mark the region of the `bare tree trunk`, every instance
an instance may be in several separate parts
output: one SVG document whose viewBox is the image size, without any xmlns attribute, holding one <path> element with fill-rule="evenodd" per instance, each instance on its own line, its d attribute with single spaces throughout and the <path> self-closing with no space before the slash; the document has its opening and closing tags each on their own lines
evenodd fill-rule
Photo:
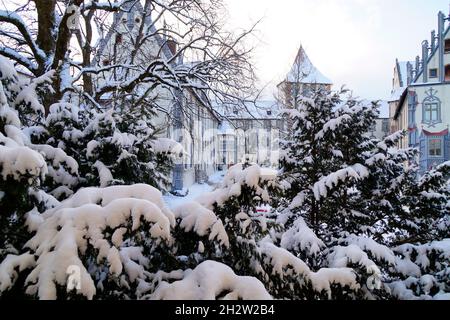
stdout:
<svg viewBox="0 0 450 320">
<path fill-rule="evenodd" d="M 55 47 L 56 39 L 56 29 L 55 12 L 56 0 L 34 0 L 36 7 L 38 19 L 38 33 L 36 41 L 39 47 L 44 51 L 47 56 L 51 56 L 54 51 Z M 38 70 L 36 76 L 41 75 L 45 73 L 47 65 L 47 61 L 42 61 L 39 65 Z"/>
<path fill-rule="evenodd" d="M 92 55 L 91 57 L 92 51 L 92 44 L 91 46 L 93 32 L 92 29 L 92 19 L 96 10 L 90 10 L 85 18 L 86 40 L 83 46 L 80 42 L 80 47 L 82 47 L 83 67 L 91 67 Z M 88 73 L 83 73 L 83 87 L 85 92 L 90 95 L 93 95 L 94 90 L 93 86 L 92 75 Z"/>
<path fill-rule="evenodd" d="M 49 66 L 49 61 L 45 61 L 39 66 L 37 75 L 40 75 L 50 70 L 55 70 L 59 68 L 66 57 L 69 47 L 71 32 L 67 24 L 69 18 L 71 17 L 72 13 L 66 13 L 62 18 L 58 27 L 57 28 L 55 18 L 56 0 L 35 0 L 36 7 L 38 14 L 38 31 L 37 42 L 40 47 L 50 57 L 54 51 L 52 64 Z M 44 99 L 44 104 L 46 115 L 48 114 L 50 106 L 61 99 L 63 94 L 61 91 L 61 81 L 60 73 L 56 72 L 57 76 L 53 85 L 55 93 L 51 95 L 46 95 Z M 73 5 L 80 6 L 83 0 L 72 0 L 69 5 Z"/>
</svg>

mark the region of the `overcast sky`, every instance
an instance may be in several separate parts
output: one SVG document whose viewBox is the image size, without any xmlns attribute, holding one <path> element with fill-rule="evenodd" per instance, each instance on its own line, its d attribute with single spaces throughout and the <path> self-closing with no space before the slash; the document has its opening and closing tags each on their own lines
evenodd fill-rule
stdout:
<svg viewBox="0 0 450 320">
<path fill-rule="evenodd" d="M 402 60 L 413 60 L 421 51 L 421 40 L 429 39 L 431 30 L 437 29 L 437 16 L 439 9 L 448 15 L 450 0 L 225 0 L 228 5 L 231 27 L 244 28 L 263 17 L 258 29 L 259 42 L 255 56 L 258 77 L 264 84 L 272 82 L 272 89 L 265 90 L 269 99 L 274 86 L 288 70 L 294 59 L 300 43 L 304 46 L 309 57 L 319 70 L 337 85 L 345 84 L 362 98 L 373 99 L 383 99 L 389 96 L 392 81 L 395 58 Z"/>
</svg>

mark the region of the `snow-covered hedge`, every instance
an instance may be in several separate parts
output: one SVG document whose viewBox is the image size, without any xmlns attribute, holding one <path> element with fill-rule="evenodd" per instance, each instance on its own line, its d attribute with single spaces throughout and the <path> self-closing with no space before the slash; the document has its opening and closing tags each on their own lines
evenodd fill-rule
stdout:
<svg viewBox="0 0 450 320">
<path fill-rule="evenodd" d="M 199 257 L 199 264 L 191 271 L 186 266 L 184 256 L 177 253 L 188 232 L 194 232 L 206 242 L 210 241 L 226 248 L 230 246 L 228 237 L 221 220 L 211 211 L 194 202 L 176 209 L 174 213 L 165 206 L 161 192 L 151 186 L 142 184 L 129 186 L 115 186 L 104 188 L 84 188 L 65 201 L 41 214 L 34 212 L 28 213 L 26 222 L 29 231 L 36 233 L 25 245 L 25 252 L 21 255 L 8 255 L 0 264 L 0 291 L 7 295 L 9 290 L 17 284 L 18 272 L 26 275 L 23 290 L 26 295 L 43 299 L 69 298 L 76 295 L 89 299 L 105 297 L 155 299 L 174 299 L 178 298 L 209 299 L 219 298 L 232 299 L 271 299 L 261 282 L 255 278 L 247 276 L 242 277 L 235 275 L 231 268 L 218 262 L 208 261 Z M 191 247 L 193 254 L 201 255 L 203 251 L 196 247 Z M 184 231 L 185 235 L 175 233 L 175 229 Z M 192 290 L 186 290 L 186 286 L 192 286 Z"/>
<path fill-rule="evenodd" d="M 237 276 L 230 267 L 220 263 L 212 261 L 205 261 L 199 265 L 193 270 L 188 270 L 184 271 L 183 279 L 172 283 L 162 282 L 150 297 L 151 299 L 180 300 L 213 300 L 217 299 L 230 300 L 267 300 L 272 299 L 271 295 L 267 292 L 264 286 L 260 281 L 253 277 Z"/>
</svg>

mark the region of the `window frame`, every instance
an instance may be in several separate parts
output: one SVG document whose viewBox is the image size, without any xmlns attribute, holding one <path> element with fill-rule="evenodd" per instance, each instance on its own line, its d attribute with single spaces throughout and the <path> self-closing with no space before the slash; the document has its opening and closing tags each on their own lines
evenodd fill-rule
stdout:
<svg viewBox="0 0 450 320">
<path fill-rule="evenodd" d="M 450 64 L 446 64 L 448 65 L 445 65 L 444 74 L 444 80 L 445 82 L 449 82 L 450 80 Z M 449 54 L 450 52 L 450 51 L 448 52 Z"/>
<path fill-rule="evenodd" d="M 445 39 L 444 44 L 444 53 L 450 53 L 450 39 Z"/>
<path fill-rule="evenodd" d="M 439 158 L 443 157 L 443 151 L 444 142 L 442 138 L 438 138 L 435 137 L 428 139 L 428 144 L 427 148 L 428 156 L 432 158 Z M 432 149 L 432 143 L 435 142 L 439 142 L 439 148 L 436 148 L 436 146 Z M 432 154 L 432 150 L 434 150 L 434 154 Z M 439 149 L 439 154 L 437 154 L 437 152 Z"/>
<path fill-rule="evenodd" d="M 432 79 L 438 78 L 438 69 L 436 68 L 430 68 L 429 71 L 429 78 Z"/>
<path fill-rule="evenodd" d="M 422 123 L 432 125 L 443 122 L 442 121 L 441 114 L 441 102 L 437 97 L 434 96 L 425 98 L 422 104 Z M 433 117 L 433 113 L 435 110 L 435 120 Z"/>
</svg>

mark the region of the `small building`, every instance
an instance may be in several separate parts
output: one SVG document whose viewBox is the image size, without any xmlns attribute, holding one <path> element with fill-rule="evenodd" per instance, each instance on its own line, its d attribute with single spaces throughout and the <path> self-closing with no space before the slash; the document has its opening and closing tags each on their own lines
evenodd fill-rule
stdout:
<svg viewBox="0 0 450 320">
<path fill-rule="evenodd" d="M 389 109 L 389 105 L 388 101 L 382 100 L 378 102 L 380 114 L 368 131 L 368 135 L 372 138 L 376 138 L 377 139 L 382 140 L 387 137 L 390 133 L 390 126 Z"/>
<path fill-rule="evenodd" d="M 399 61 L 396 58 L 396 62 L 394 68 L 394 75 L 392 81 L 392 89 L 390 98 L 388 99 L 389 107 L 389 118 L 390 133 L 394 133 L 400 130 L 405 130 L 408 125 L 406 117 L 407 113 L 396 114 L 399 109 L 399 105 L 401 98 L 411 83 L 413 79 L 412 80 L 413 61 Z M 400 141 L 399 146 L 401 148 L 408 148 L 407 136 Z"/>
<path fill-rule="evenodd" d="M 240 162 L 249 161 L 267 167 L 278 167 L 280 141 L 279 140 L 280 135 L 285 129 L 283 120 L 280 116 L 279 107 L 276 101 L 266 101 L 246 102 L 243 107 L 238 109 L 225 106 L 220 107 L 223 120 L 221 127 L 223 132 L 218 131 L 221 137 L 221 153 L 220 158 L 227 161 L 221 165 L 228 165 Z"/>
<path fill-rule="evenodd" d="M 331 90 L 333 84 L 332 81 L 316 68 L 313 64 L 302 46 L 300 46 L 294 62 L 284 80 L 277 85 L 279 103 L 285 108 L 294 108 L 298 100 L 298 96 L 308 96 L 312 90 L 322 88 L 327 90 Z M 367 134 L 371 137 L 383 140 L 389 133 L 389 107 L 386 101 L 380 101 L 380 116 L 370 128 L 368 128 Z M 286 120 L 285 126 L 290 127 L 289 120 Z"/>
</svg>

